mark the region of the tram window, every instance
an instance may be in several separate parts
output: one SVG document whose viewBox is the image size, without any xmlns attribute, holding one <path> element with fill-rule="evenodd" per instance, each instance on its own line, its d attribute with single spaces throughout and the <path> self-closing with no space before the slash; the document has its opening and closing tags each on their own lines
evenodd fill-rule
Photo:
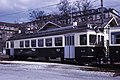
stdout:
<svg viewBox="0 0 120 80">
<path fill-rule="evenodd" d="M 70 45 L 74 45 L 74 36 L 70 36 Z"/>
<path fill-rule="evenodd" d="M 36 40 L 31 40 L 31 47 L 36 47 Z"/>
<path fill-rule="evenodd" d="M 55 39 L 55 46 L 62 46 L 62 37 L 58 37 L 56 38 Z"/>
<path fill-rule="evenodd" d="M 89 36 L 90 44 L 91 45 L 95 45 L 96 43 L 96 35 L 91 35 Z"/>
<path fill-rule="evenodd" d="M 111 44 L 115 44 L 115 35 L 111 35 Z"/>
<path fill-rule="evenodd" d="M 52 46 L 52 38 L 47 38 L 45 42 L 46 42 L 46 46 Z"/>
<path fill-rule="evenodd" d="M 74 45 L 74 36 L 72 36 L 72 45 Z"/>
<path fill-rule="evenodd" d="M 116 32 L 117 33 L 111 33 L 111 43 L 114 44 L 120 44 L 120 33 Z"/>
<path fill-rule="evenodd" d="M 6 47 L 9 48 L 9 43 L 7 41 Z"/>
<path fill-rule="evenodd" d="M 65 45 L 69 45 L 70 42 L 69 37 L 70 36 L 66 36 L 65 39 Z"/>
<path fill-rule="evenodd" d="M 25 47 L 29 47 L 30 45 L 28 44 L 30 44 L 29 40 L 26 40 L 25 43 Z"/>
<path fill-rule="evenodd" d="M 84 35 L 80 35 L 80 45 L 87 45 L 87 35 L 86 34 Z"/>
<path fill-rule="evenodd" d="M 99 34 L 98 36 L 98 44 L 100 44 L 101 43 L 100 36 Z"/>
<path fill-rule="evenodd" d="M 38 39 L 38 47 L 43 47 L 44 41 L 43 39 Z"/>
<path fill-rule="evenodd" d="M 116 44 L 120 44 L 120 35 L 116 35 L 115 37 L 116 39 Z"/>
<path fill-rule="evenodd" d="M 20 41 L 20 47 L 24 47 L 24 41 Z"/>
<path fill-rule="evenodd" d="M 103 46 L 104 44 L 104 36 L 101 36 L 101 42 Z"/>
<path fill-rule="evenodd" d="M 12 40 L 11 44 L 11 48 L 14 48 L 14 42 Z"/>
<path fill-rule="evenodd" d="M 98 45 L 104 45 L 104 36 L 99 37 L 101 36 L 99 34 L 98 37 Z"/>
</svg>

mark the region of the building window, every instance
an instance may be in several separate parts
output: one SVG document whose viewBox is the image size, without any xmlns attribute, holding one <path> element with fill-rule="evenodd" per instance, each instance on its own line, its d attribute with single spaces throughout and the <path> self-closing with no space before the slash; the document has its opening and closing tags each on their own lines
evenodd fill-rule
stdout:
<svg viewBox="0 0 120 80">
<path fill-rule="evenodd" d="M 87 45 L 87 35 L 85 33 L 84 35 L 80 35 L 80 45 Z"/>
<path fill-rule="evenodd" d="M 24 41 L 20 41 L 20 47 L 24 47 Z"/>
<path fill-rule="evenodd" d="M 14 41 L 11 41 L 11 48 L 14 48 Z"/>
<path fill-rule="evenodd" d="M 105 13 L 105 18 L 109 18 L 109 13 Z"/>
<path fill-rule="evenodd" d="M 97 19 L 100 19 L 101 18 L 99 14 L 97 14 Z"/>
<path fill-rule="evenodd" d="M 44 43 L 44 40 L 42 39 L 38 39 L 38 47 L 43 47 Z"/>
<path fill-rule="evenodd" d="M 56 38 L 55 39 L 55 46 L 62 46 L 62 37 L 58 37 Z"/>
<path fill-rule="evenodd" d="M 10 30 L 14 30 L 13 26 L 12 28 L 11 26 Z"/>
<path fill-rule="evenodd" d="M 5 27 L 6 30 L 9 30 L 9 27 Z"/>
<path fill-rule="evenodd" d="M 44 41 L 46 42 L 46 46 L 52 46 L 52 38 L 48 38 Z"/>
<path fill-rule="evenodd" d="M 0 35 L 0 38 L 2 38 L 2 35 Z"/>
<path fill-rule="evenodd" d="M 90 46 L 91 45 L 95 45 L 96 43 L 96 35 L 89 35 Z"/>
<path fill-rule="evenodd" d="M 29 47 L 30 46 L 30 42 L 31 41 L 27 40 L 25 42 L 25 47 Z"/>
<path fill-rule="evenodd" d="M 96 15 L 93 15 L 93 20 L 96 20 Z"/>
<path fill-rule="evenodd" d="M 9 32 L 12 34 L 14 32 Z"/>
<path fill-rule="evenodd" d="M 88 15 L 89 21 L 93 20 L 93 16 L 90 15 L 89 17 Z"/>
<path fill-rule="evenodd" d="M 36 40 L 31 40 L 31 47 L 36 47 Z"/>
</svg>

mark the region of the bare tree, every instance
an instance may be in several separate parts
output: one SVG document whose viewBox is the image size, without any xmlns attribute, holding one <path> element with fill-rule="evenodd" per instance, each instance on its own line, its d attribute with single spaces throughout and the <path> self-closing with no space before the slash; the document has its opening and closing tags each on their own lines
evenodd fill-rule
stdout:
<svg viewBox="0 0 120 80">
<path fill-rule="evenodd" d="M 93 8 L 93 3 L 92 5 L 91 1 L 87 0 L 83 0 L 81 6 L 82 4 L 82 11 L 84 11 L 89 10 Z"/>
<path fill-rule="evenodd" d="M 58 8 L 60 12 L 60 14 L 64 15 L 68 15 L 71 11 L 70 1 L 69 3 L 68 0 L 60 0 L 60 4 L 58 4 Z"/>
<path fill-rule="evenodd" d="M 68 20 L 70 17 L 71 10 L 72 8 L 69 1 L 67 0 L 60 0 L 60 2 L 57 7 L 60 12 L 60 16 L 63 16 L 60 18 L 63 18 L 66 22 L 64 23 L 69 24 Z"/>
<path fill-rule="evenodd" d="M 77 9 L 77 11 L 82 11 L 82 13 L 84 21 L 88 21 L 88 15 L 87 11 L 93 8 L 93 5 L 92 0 L 91 1 L 89 0 L 76 0 L 75 3 L 75 5 Z"/>
<path fill-rule="evenodd" d="M 30 14 L 30 16 L 31 19 L 30 20 L 34 22 L 35 22 L 34 25 L 34 27 L 39 27 L 40 25 L 40 17 L 42 17 L 46 15 L 44 11 L 37 9 L 35 10 L 34 10 L 28 14 Z"/>
<path fill-rule="evenodd" d="M 91 1 L 89 0 L 76 0 L 75 3 L 75 5 L 78 11 L 85 11 L 89 10 L 93 8 L 93 5 Z"/>
<path fill-rule="evenodd" d="M 74 1 L 76 2 L 74 3 L 78 11 L 81 11 L 81 0 L 76 0 L 78 1 Z"/>
<path fill-rule="evenodd" d="M 38 10 L 32 10 L 34 11 L 30 12 L 30 16 L 31 20 L 38 20 L 40 18 L 38 17 L 45 16 L 45 12 L 43 11 L 41 11 L 37 9 Z"/>
</svg>

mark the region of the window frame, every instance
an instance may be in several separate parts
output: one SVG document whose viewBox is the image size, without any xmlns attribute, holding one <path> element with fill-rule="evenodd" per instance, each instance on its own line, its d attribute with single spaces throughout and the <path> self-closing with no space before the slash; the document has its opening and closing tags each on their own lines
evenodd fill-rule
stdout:
<svg viewBox="0 0 120 80">
<path fill-rule="evenodd" d="M 83 34 L 79 35 L 79 37 L 80 41 L 79 39 L 80 42 L 78 43 L 81 45 L 87 45 L 87 34 Z M 85 40 L 81 40 L 81 37 L 84 36 Z M 82 42 L 81 43 L 81 41 L 82 41 Z M 84 42 L 84 43 L 83 44 L 83 42 Z"/>
<path fill-rule="evenodd" d="M 30 47 L 30 41 L 29 40 L 25 40 L 25 47 Z"/>
<path fill-rule="evenodd" d="M 9 42 L 6 42 L 6 48 L 9 48 Z"/>
<path fill-rule="evenodd" d="M 46 47 L 48 47 L 52 46 L 52 38 L 47 38 L 46 37 L 45 42 Z"/>
<path fill-rule="evenodd" d="M 38 39 L 38 47 L 44 47 L 44 39 Z"/>
<path fill-rule="evenodd" d="M 97 42 L 97 35 L 93 34 L 90 34 L 89 37 L 89 45 L 95 45 Z"/>
<path fill-rule="evenodd" d="M 55 37 L 54 43 L 55 41 L 55 46 L 63 46 L 63 37 Z M 57 40 L 58 40 L 58 41 L 57 42 Z"/>
<path fill-rule="evenodd" d="M 10 44 L 11 44 L 10 47 L 13 48 L 14 48 L 14 41 L 11 41 Z"/>
<path fill-rule="evenodd" d="M 32 39 L 34 40 L 31 40 L 31 47 L 36 47 L 36 39 Z M 35 42 L 34 43 L 34 41 L 35 41 Z"/>
<path fill-rule="evenodd" d="M 23 48 L 24 46 L 24 41 L 20 41 L 19 43 L 21 44 L 19 44 L 20 48 Z"/>
</svg>

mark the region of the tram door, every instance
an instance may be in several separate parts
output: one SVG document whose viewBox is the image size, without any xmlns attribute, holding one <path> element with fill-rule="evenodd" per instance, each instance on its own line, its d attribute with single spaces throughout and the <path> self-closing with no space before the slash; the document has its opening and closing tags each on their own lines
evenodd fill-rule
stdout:
<svg viewBox="0 0 120 80">
<path fill-rule="evenodd" d="M 75 52 L 74 39 L 74 35 L 73 34 L 69 35 L 71 34 L 67 35 L 65 35 L 65 41 L 64 54 L 64 59 L 74 59 L 75 57 Z"/>
<path fill-rule="evenodd" d="M 15 42 L 11 41 L 11 45 L 10 52 L 10 56 L 14 56 L 14 43 Z"/>
</svg>

